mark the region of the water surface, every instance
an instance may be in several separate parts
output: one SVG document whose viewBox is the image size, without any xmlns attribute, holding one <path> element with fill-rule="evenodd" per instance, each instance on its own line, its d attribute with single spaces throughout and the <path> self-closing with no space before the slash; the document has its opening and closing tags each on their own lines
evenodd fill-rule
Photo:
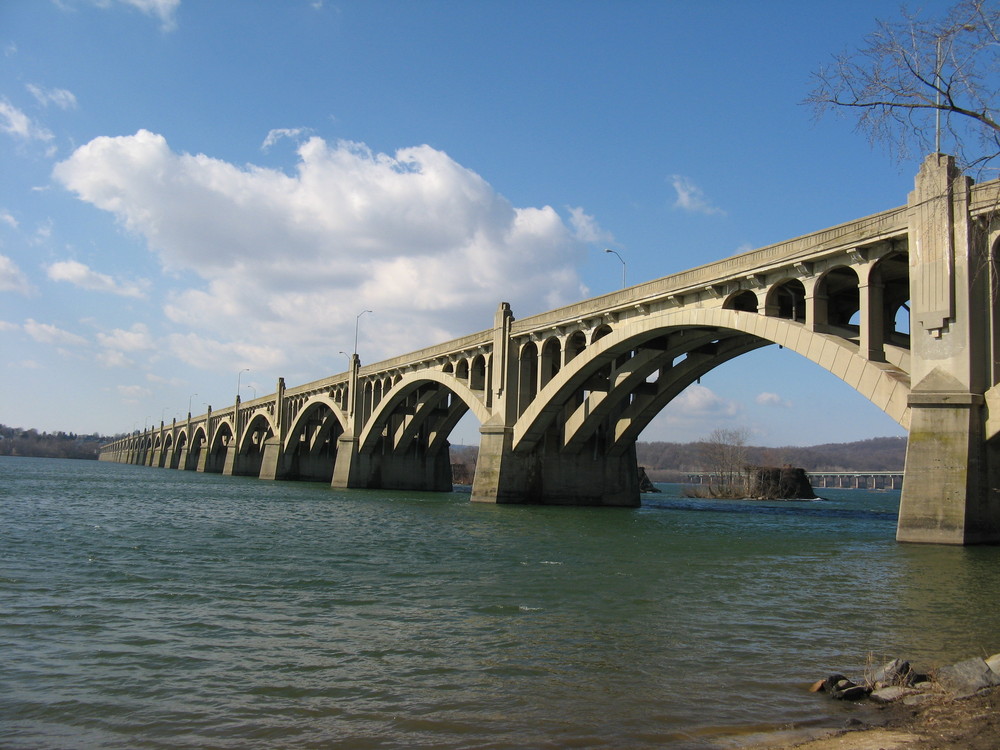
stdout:
<svg viewBox="0 0 1000 750">
<path fill-rule="evenodd" d="M 1000 549 L 903 546 L 893 541 L 899 493 L 823 489 L 829 501 L 758 503 L 685 499 L 677 485 L 646 497 L 639 510 L 473 505 L 467 493 L 434 494 L 351 490 L 92 462 L 3 457 L 0 464 L 0 742 L 3 748 L 306 748 L 723 747 L 746 731 L 816 720 L 840 721 L 856 709 L 807 693 L 805 685 L 835 670 L 860 677 L 868 655 L 903 655 L 927 666 L 1000 650 L 995 604 L 1000 598 Z"/>
</svg>

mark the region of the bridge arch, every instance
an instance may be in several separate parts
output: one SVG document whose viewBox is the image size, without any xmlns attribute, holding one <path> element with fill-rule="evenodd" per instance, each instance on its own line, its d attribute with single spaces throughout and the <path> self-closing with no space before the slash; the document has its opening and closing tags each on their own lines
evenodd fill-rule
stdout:
<svg viewBox="0 0 1000 750">
<path fill-rule="evenodd" d="M 348 430 L 348 417 L 337 403 L 322 393 L 309 399 L 302 404 L 286 434 L 283 454 L 286 465 L 285 476 L 290 479 L 329 482 L 334 474 L 338 438 Z"/>
<path fill-rule="evenodd" d="M 793 320 L 770 318 L 751 313 L 716 308 L 680 310 L 632 320 L 581 353 L 542 389 L 514 426 L 513 451 L 522 453 L 533 449 L 561 418 L 566 428 L 559 442 L 570 447 L 579 447 L 581 440 L 595 434 L 597 421 L 607 416 L 613 406 L 625 406 L 613 435 L 603 436 L 616 451 L 635 438 L 661 408 L 688 385 L 723 362 L 772 342 L 793 350 L 844 380 L 905 428 L 909 421 L 909 376 L 899 368 L 886 363 L 872 362 L 860 356 L 856 345 L 837 336 L 811 331 Z M 648 379 L 654 372 L 660 373 L 655 382 Z"/>
<path fill-rule="evenodd" d="M 235 441 L 235 430 L 231 420 L 228 416 L 219 420 L 212 433 L 210 443 L 205 447 L 208 452 L 204 465 L 204 471 L 212 473 L 223 473 L 225 466 L 229 448 Z"/>
<path fill-rule="evenodd" d="M 428 370 L 414 373 L 407 373 L 398 378 L 392 389 L 383 399 L 378 408 L 367 421 L 359 438 L 359 452 L 371 452 L 386 430 L 390 419 L 397 408 L 418 389 L 429 384 L 436 384 L 453 394 L 465 406 L 444 433 L 445 437 L 467 410 L 471 411 L 481 424 L 487 422 L 491 415 L 480 395 L 449 373 L 441 371 Z"/>
</svg>

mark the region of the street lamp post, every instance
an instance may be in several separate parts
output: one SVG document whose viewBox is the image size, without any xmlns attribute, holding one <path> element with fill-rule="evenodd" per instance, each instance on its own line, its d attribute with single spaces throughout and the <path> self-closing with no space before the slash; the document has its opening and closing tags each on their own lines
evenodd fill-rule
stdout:
<svg viewBox="0 0 1000 750">
<path fill-rule="evenodd" d="M 255 387 L 249 384 L 245 387 L 252 390 L 254 399 L 258 398 L 257 397 L 257 392 Z"/>
<path fill-rule="evenodd" d="M 249 372 L 251 368 L 243 368 L 238 374 L 237 392 L 236 393 L 237 401 L 241 397 L 239 396 L 240 392 L 240 384 L 242 372 Z"/>
<path fill-rule="evenodd" d="M 192 401 L 193 397 L 198 395 L 200 395 L 196 393 L 189 395 L 189 400 L 188 417 L 190 420 L 192 405 Z"/>
<path fill-rule="evenodd" d="M 359 328 L 360 318 L 366 313 L 372 313 L 372 310 L 364 310 L 356 316 L 356 321 L 355 334 L 354 349 L 353 351 L 355 356 L 357 355 L 358 343 Z"/>
<path fill-rule="evenodd" d="M 626 286 L 626 263 L 620 254 L 616 251 L 612 249 L 605 249 L 605 252 L 613 254 L 619 259 L 622 265 L 622 288 L 624 289 Z"/>
</svg>

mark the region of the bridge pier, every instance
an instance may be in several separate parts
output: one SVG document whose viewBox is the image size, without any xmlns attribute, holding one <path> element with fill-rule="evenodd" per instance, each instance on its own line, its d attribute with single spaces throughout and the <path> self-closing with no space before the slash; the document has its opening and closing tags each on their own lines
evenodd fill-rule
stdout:
<svg viewBox="0 0 1000 750">
<path fill-rule="evenodd" d="M 984 231 L 969 219 L 971 181 L 957 170 L 952 157 L 934 153 L 924 161 L 909 199 L 909 259 L 911 302 L 911 345 L 912 359 L 909 434 L 896 540 L 907 542 L 969 544 L 1000 541 L 1000 467 L 996 447 L 987 441 L 985 393 L 992 382 L 993 358 L 987 346 L 988 310 L 992 310 L 990 248 Z"/>
<path fill-rule="evenodd" d="M 331 486 L 340 489 L 357 488 L 426 491 L 450 491 L 452 487 L 451 463 L 447 442 L 441 450 L 430 452 L 416 448 L 403 454 L 359 451 L 359 439 L 341 434 L 338 443 Z"/>
<path fill-rule="evenodd" d="M 520 454 L 511 450 L 513 429 L 489 424 L 481 426 L 481 442 L 471 498 L 473 502 L 489 502 L 501 504 L 533 504 L 595 506 L 638 507 L 640 503 L 637 460 L 634 443 L 621 455 L 608 455 L 602 452 L 583 451 L 579 453 L 545 452 L 543 445 L 529 453 Z"/>
<path fill-rule="evenodd" d="M 287 474 L 287 467 L 282 453 L 280 439 L 273 437 L 265 441 L 263 447 L 263 453 L 259 475 L 259 479 L 270 480 L 284 479 Z"/>
<path fill-rule="evenodd" d="M 978 544 L 998 541 L 1000 529 L 996 487 L 1000 486 L 996 447 L 983 441 L 983 398 L 976 394 L 962 393 L 910 394 L 911 422 L 897 532 L 898 541 L 953 544 Z"/>
</svg>

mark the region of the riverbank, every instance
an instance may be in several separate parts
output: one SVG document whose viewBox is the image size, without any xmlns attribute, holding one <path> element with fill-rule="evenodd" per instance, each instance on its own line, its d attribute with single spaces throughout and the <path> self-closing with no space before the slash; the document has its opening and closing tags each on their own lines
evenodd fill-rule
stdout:
<svg viewBox="0 0 1000 750">
<path fill-rule="evenodd" d="M 747 750 L 903 750 L 996 750 L 1000 743 L 1000 688 L 993 688 L 965 698 L 954 698 L 942 691 L 935 693 L 932 699 L 917 705 L 906 705 L 900 702 L 881 706 L 870 722 L 839 730 L 794 730 L 778 733 L 760 741 L 742 746 Z"/>
</svg>

